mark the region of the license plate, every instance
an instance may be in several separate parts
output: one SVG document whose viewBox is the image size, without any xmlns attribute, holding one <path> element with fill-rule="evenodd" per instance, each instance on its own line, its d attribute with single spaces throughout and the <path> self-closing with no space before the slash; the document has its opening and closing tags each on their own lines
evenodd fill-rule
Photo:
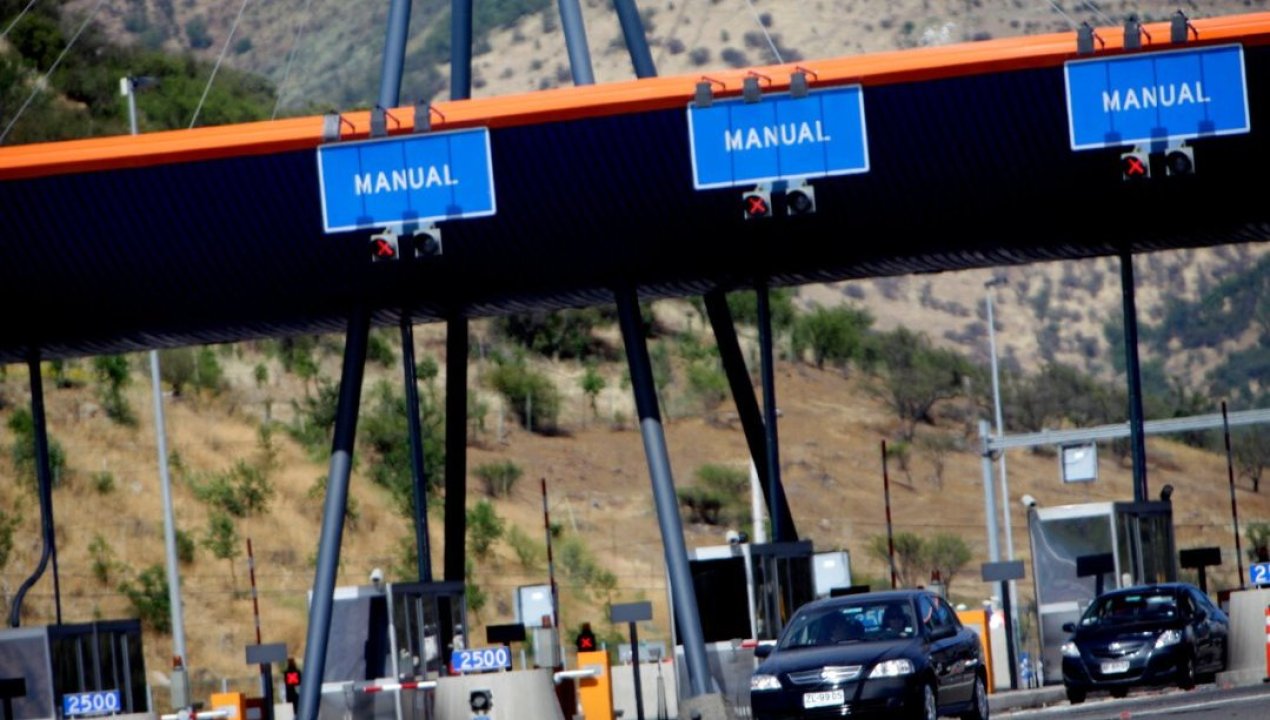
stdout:
<svg viewBox="0 0 1270 720">
<path fill-rule="evenodd" d="M 803 694 L 803 704 L 804 708 L 812 708 L 842 705 L 845 700 L 845 694 L 843 690 L 839 690 L 816 692 L 811 692 Z"/>
<path fill-rule="evenodd" d="M 1104 674 L 1112 674 L 1128 672 L 1130 665 L 1129 661 L 1116 661 L 1114 662 L 1105 662 L 1101 664 L 1101 672 Z"/>
</svg>

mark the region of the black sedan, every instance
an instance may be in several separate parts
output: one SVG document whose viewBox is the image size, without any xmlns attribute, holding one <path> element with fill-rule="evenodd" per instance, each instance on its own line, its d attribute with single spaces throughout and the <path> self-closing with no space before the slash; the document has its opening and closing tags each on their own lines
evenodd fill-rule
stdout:
<svg viewBox="0 0 1270 720">
<path fill-rule="evenodd" d="M 928 591 L 905 590 L 852 595 L 816 601 L 803 606 L 795 613 L 775 645 L 760 645 L 756 654 L 764 658 L 751 678 L 751 710 L 755 720 L 784 720 L 839 717 L 885 717 L 889 719 L 933 720 L 940 715 L 959 714 L 968 720 L 986 720 L 989 714 L 984 667 L 979 636 L 962 626 L 945 600 Z"/>
<path fill-rule="evenodd" d="M 1134 686 L 1176 684 L 1185 690 L 1195 686 L 1199 676 L 1212 676 L 1226 668 L 1229 621 L 1227 615 L 1196 587 L 1183 583 L 1167 583 L 1116 590 L 1098 596 L 1086 610 L 1078 623 L 1067 623 L 1062 628 L 1073 635 L 1062 646 L 1063 679 L 1068 699 L 1073 703 L 1082 702 L 1091 690 L 1108 690 L 1113 696 L 1123 696 Z"/>
</svg>

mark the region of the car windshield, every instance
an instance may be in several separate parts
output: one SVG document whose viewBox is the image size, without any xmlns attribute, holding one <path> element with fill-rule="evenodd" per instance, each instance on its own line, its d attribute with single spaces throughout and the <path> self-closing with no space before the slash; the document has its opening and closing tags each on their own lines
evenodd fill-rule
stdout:
<svg viewBox="0 0 1270 720">
<path fill-rule="evenodd" d="M 1105 624 L 1119 624 L 1168 620 L 1178 616 L 1177 600 L 1173 593 L 1165 588 L 1136 592 L 1107 595 L 1097 598 L 1086 611 L 1081 620 L 1081 626 Z"/>
<path fill-rule="evenodd" d="M 800 613 L 793 619 L 780 640 L 779 649 L 832 646 L 839 644 L 884 641 L 911 638 L 917 634 L 911 604 L 903 599 L 830 605 Z"/>
</svg>

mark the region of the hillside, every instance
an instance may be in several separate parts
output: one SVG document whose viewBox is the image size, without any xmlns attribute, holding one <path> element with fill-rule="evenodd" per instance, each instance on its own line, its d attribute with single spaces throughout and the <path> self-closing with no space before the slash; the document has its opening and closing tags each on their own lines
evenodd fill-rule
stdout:
<svg viewBox="0 0 1270 720">
<path fill-rule="evenodd" d="M 561 432 L 548 437 L 524 431 L 482 381 L 492 369 L 488 361 L 473 360 L 469 377 L 488 411 L 468 442 L 469 506 L 484 495 L 475 467 L 510 460 L 524 472 L 509 497 L 493 500 L 497 514 L 540 546 L 526 567 L 510 541 L 500 541 L 491 557 L 475 563 L 473 581 L 489 598 L 475 618 L 480 625 L 512 621 L 515 586 L 546 581 L 539 478 L 547 479 L 552 521 L 563 527 L 562 542 L 581 538 L 580 560 L 613 573 L 614 586 L 579 586 L 557 558 L 566 626 L 603 619 L 602 601 L 651 600 L 655 619 L 641 636 L 664 640 L 667 632 L 663 559 L 643 450 L 620 363 L 598 366 L 606 384 L 592 409 L 578 382 L 585 370 L 578 362 L 536 363 L 562 393 Z M 55 493 L 63 620 L 77 622 L 132 614 L 116 584 L 163 560 L 162 528 L 145 356 L 133 356 L 126 397 L 139 422 L 133 429 L 109 421 L 86 362 L 72 364 L 63 375 L 86 380 L 81 387 L 57 388 L 45 368 L 50 433 L 65 451 L 66 469 Z M 200 542 L 195 559 L 182 567 L 190 661 L 206 693 L 223 679 L 249 688 L 253 675 L 242 664 L 242 646 L 255 641 L 245 557 L 219 560 L 201 543 L 208 533 L 210 506 L 196 498 L 193 479 L 259 458 L 258 426 L 268 417 L 284 426 L 292 422 L 290 399 L 305 397 L 305 383 L 255 344 L 216 349 L 227 385 L 217 397 L 190 391 L 166 399 L 169 447 L 180 458 L 173 491 L 178 526 Z M 899 425 L 864 373 L 826 371 L 784 360 L 777 367 L 782 469 L 797 529 L 820 550 L 847 549 L 857 581 L 877 582 L 886 571 L 864 548 L 870 537 L 884 533 L 879 441 L 896 439 Z M 265 642 L 284 642 L 298 654 L 304 638 L 304 610 L 321 502 L 310 493 L 327 460 L 310 456 L 284 432 L 275 432 L 272 480 L 276 492 L 268 514 L 238 521 L 240 548 L 248 536 L 254 543 Z M 934 455 L 915 450 L 908 472 L 891 465 L 894 528 L 923 536 L 949 531 L 965 539 L 975 557 L 951 586 L 954 597 L 971 605 L 988 596 L 972 569 L 986 559 L 980 465 L 973 428 L 978 414 L 963 399 L 941 403 L 934 427 L 919 427 L 919 435 L 944 435 L 953 447 L 937 474 Z M 1151 490 L 1174 484 L 1179 548 L 1221 544 L 1228 563 L 1213 574 L 1216 588 L 1236 583 L 1223 458 L 1166 440 L 1148 440 Z M 691 485 L 700 466 L 714 464 L 743 469 L 747 463 L 743 435 L 728 402 L 705 414 L 692 410 L 679 370 L 679 380 L 667 386 L 666 435 L 677 485 Z M 352 486 L 358 516 L 345 535 L 339 584 L 363 584 L 371 568 L 382 567 L 393 580 L 410 534 L 387 492 L 370 481 L 363 442 Z M 1033 494 L 1043 505 L 1131 498 L 1131 472 L 1105 453 L 1097 485 L 1061 486 L 1052 454 L 1010 454 L 1010 495 Z M 16 508 L 21 516 L 10 561 L 0 574 L 0 594 L 7 600 L 34 567 L 40 551 L 37 503 L 9 462 L 0 463 L 0 507 Z M 0 386 L 0 419 L 7 421 L 25 400 L 25 368 L 10 365 Z M 24 603 L 24 624 L 49 623 L 53 617 L 52 584 L 47 573 Z M 1241 479 L 1240 523 L 1270 520 L 1270 493 L 1252 493 Z M 701 325 L 684 303 L 657 303 L 658 322 L 667 332 Z M 444 328 L 425 325 L 417 334 L 419 358 L 434 358 L 444 369 Z M 170 638 L 147 631 L 147 668 L 166 671 Z M 685 524 L 688 547 L 722 544 L 725 527 Z M 320 377 L 337 377 L 339 338 L 320 343 Z M 363 398 L 368 407 L 379 378 L 399 386 L 399 371 L 371 363 Z M 1010 504 L 1016 557 L 1028 559 L 1022 506 Z M 107 580 L 98 579 L 92 546 L 99 535 L 113 556 Z M 441 567 L 439 499 L 431 518 L 435 567 Z M 15 435 L 0 430 L 0 446 L 12 448 Z M 256 366 L 267 367 L 267 380 L 258 384 Z M 488 331 L 481 322 L 473 329 L 481 339 Z M 378 334 L 391 345 L 391 331 Z M 99 478 L 111 475 L 110 490 Z"/>
</svg>

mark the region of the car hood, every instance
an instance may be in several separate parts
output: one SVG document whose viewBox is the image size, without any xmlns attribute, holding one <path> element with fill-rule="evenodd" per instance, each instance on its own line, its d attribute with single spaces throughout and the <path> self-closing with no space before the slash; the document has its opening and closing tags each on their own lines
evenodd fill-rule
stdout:
<svg viewBox="0 0 1270 720">
<path fill-rule="evenodd" d="M 904 657 L 917 660 L 919 655 L 920 640 L 902 640 L 887 642 L 849 643 L 826 647 L 795 648 L 776 651 L 762 662 L 756 670 L 756 674 L 779 674 L 829 666 L 872 665 L 885 660 Z"/>
</svg>

